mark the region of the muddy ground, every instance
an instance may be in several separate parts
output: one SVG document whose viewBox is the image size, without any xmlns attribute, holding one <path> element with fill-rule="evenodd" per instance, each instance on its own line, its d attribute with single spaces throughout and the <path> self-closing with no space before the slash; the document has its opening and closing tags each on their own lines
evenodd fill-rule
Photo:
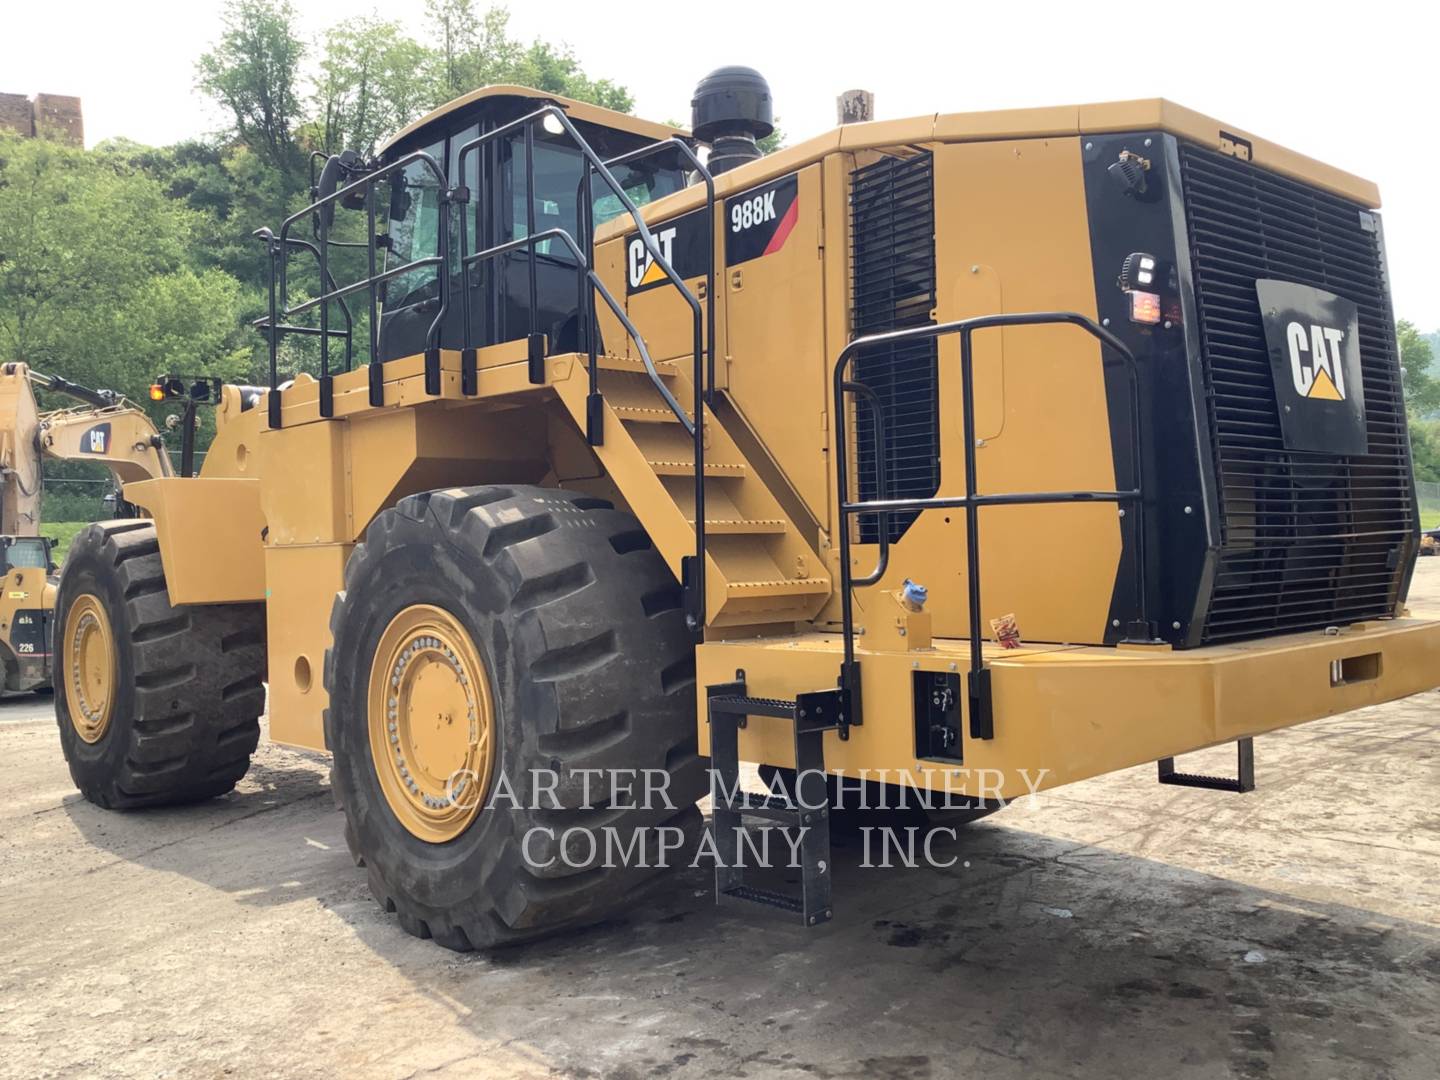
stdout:
<svg viewBox="0 0 1440 1080">
<path fill-rule="evenodd" d="M 925 1078 L 930 1077 L 1435 1077 L 1440 1071 L 1440 698 L 1435 692 L 1256 740 L 1258 791 L 1240 796 L 1157 786 L 1151 766 L 1072 786 L 974 825 L 936 853 L 957 858 L 951 869 L 860 870 L 856 844 L 837 851 L 836 922 L 810 933 L 759 912 L 715 908 L 707 872 L 686 872 L 623 919 L 559 940 L 491 956 L 454 954 L 407 936 L 373 904 L 346 851 L 321 758 L 264 745 L 248 777 L 233 795 L 194 809 L 108 814 L 77 798 L 61 758 L 49 701 L 20 696 L 0 702 L 0 1077 L 88 1076 L 607 1077 Z M 1412 604 L 1440 610 L 1440 559 L 1421 560 Z M 1232 764 L 1230 753 L 1212 750 L 1184 764 L 1217 772 Z"/>
</svg>

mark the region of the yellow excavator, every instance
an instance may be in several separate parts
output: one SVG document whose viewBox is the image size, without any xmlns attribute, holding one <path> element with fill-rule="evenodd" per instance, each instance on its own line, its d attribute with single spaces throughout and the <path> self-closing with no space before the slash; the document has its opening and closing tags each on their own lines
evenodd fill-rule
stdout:
<svg viewBox="0 0 1440 1080">
<path fill-rule="evenodd" d="M 118 489 L 123 483 L 175 475 L 162 437 L 144 411 L 115 391 L 93 390 L 58 377 L 35 372 L 22 362 L 0 365 L 0 560 L 0 658 L 4 667 L 5 691 L 49 691 L 51 679 L 50 620 L 55 598 L 53 539 L 40 535 L 43 458 L 96 462 L 108 468 Z M 34 385 L 74 398 L 76 406 L 42 413 L 36 403 Z M 163 379 L 155 387 L 163 401 L 171 381 Z M 127 516 L 129 505 L 117 500 L 117 516 Z M 187 415 L 187 431 L 193 428 L 193 405 Z"/>
</svg>

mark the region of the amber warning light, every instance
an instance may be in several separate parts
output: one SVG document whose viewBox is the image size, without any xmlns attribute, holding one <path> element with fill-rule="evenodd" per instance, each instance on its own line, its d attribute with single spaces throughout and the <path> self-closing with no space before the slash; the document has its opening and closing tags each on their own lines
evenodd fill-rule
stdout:
<svg viewBox="0 0 1440 1080">
<path fill-rule="evenodd" d="M 149 396 L 152 401 L 159 402 L 165 400 L 166 396 L 164 387 L 158 383 L 150 384 L 149 391 Z"/>
<path fill-rule="evenodd" d="M 1133 322 L 1152 325 L 1161 322 L 1161 299 L 1159 294 L 1137 290 L 1129 292 L 1130 302 L 1130 317 Z"/>
</svg>

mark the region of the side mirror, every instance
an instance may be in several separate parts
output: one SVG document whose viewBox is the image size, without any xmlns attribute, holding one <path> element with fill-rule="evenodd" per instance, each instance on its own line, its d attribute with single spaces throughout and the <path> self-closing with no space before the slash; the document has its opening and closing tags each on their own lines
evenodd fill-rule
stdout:
<svg viewBox="0 0 1440 1080">
<path fill-rule="evenodd" d="M 334 194 L 343 182 L 347 182 L 363 169 L 363 161 L 355 151 L 346 150 L 339 154 L 329 156 L 323 168 L 311 196 L 318 202 Z M 326 229 L 333 225 L 335 213 L 335 202 L 331 201 L 326 203 L 317 210 L 315 223 L 317 235 L 322 221 Z"/>
<path fill-rule="evenodd" d="M 390 178 L 390 192 L 388 220 L 392 222 L 404 220 L 408 214 L 411 200 L 407 188 L 407 183 L 403 172 L 395 172 Z"/>
</svg>

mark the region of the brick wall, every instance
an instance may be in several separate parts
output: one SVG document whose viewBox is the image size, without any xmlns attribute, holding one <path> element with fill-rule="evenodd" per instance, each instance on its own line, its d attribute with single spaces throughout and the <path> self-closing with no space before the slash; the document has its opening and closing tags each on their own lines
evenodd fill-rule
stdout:
<svg viewBox="0 0 1440 1080">
<path fill-rule="evenodd" d="M 80 97 L 38 93 L 33 101 L 23 94 L 0 93 L 0 132 L 20 134 L 25 137 L 38 136 L 76 146 L 83 146 L 83 117 Z"/>
<path fill-rule="evenodd" d="M 34 136 L 33 105 L 29 98 L 22 94 L 0 93 L 0 132 L 18 134 L 25 137 Z"/>
<path fill-rule="evenodd" d="M 80 97 L 40 93 L 35 98 L 34 113 L 36 135 L 75 146 L 83 146 L 83 122 Z"/>
</svg>

